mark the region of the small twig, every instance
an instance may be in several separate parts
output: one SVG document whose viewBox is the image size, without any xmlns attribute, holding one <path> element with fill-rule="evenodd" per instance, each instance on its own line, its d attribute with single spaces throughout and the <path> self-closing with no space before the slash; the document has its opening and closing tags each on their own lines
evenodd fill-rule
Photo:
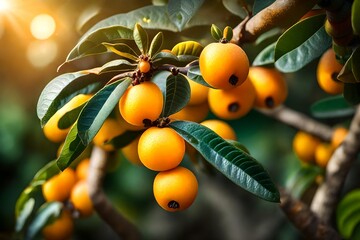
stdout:
<svg viewBox="0 0 360 240">
<path fill-rule="evenodd" d="M 320 240 L 340 240 L 341 238 L 335 229 L 329 225 L 322 222 L 310 209 L 306 204 L 298 200 L 293 198 L 288 192 L 283 189 L 280 189 L 281 197 L 281 208 L 288 218 L 293 224 L 307 239 Z"/>
<path fill-rule="evenodd" d="M 94 207 L 98 214 L 116 233 L 121 239 L 125 239 L 134 240 L 140 239 L 140 234 L 134 224 L 130 222 L 120 214 L 108 199 L 103 191 L 102 186 L 103 179 L 105 175 L 106 169 L 107 155 L 105 151 L 98 147 L 94 146 L 91 156 L 90 163 L 89 173 L 87 182 L 90 196 L 92 200 Z"/>
<path fill-rule="evenodd" d="M 347 175 L 360 150 L 360 105 L 358 105 L 357 110 L 350 126 L 349 131 L 343 142 L 335 151 L 328 163 L 326 170 L 326 175 L 325 180 L 316 192 L 311 205 L 311 209 L 325 222 L 329 223 L 333 215 L 336 205 L 338 202 L 340 192 Z"/>
<path fill-rule="evenodd" d="M 320 138 L 325 141 L 330 141 L 332 136 L 333 132 L 332 128 L 305 115 L 301 113 L 291 109 L 283 105 L 273 109 L 265 110 L 261 109 L 257 109 L 260 113 L 278 120 L 299 130 L 304 131 Z"/>
</svg>

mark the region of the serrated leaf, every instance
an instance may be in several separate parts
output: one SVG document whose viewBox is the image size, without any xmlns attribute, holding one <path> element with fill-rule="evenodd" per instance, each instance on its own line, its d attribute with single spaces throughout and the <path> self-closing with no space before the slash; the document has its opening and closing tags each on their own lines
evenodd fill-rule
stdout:
<svg viewBox="0 0 360 240">
<path fill-rule="evenodd" d="M 78 136 L 77 123 L 77 121 L 71 128 L 65 140 L 60 154 L 57 160 L 56 161 L 57 165 L 61 170 L 65 170 L 86 148 L 87 146 L 83 144 L 80 137 Z"/>
<path fill-rule="evenodd" d="M 33 211 L 35 204 L 35 200 L 34 198 L 31 198 L 27 199 L 23 205 L 23 206 L 16 219 L 16 223 L 15 230 L 17 232 L 23 231 L 22 230 L 27 221 L 29 217 Z"/>
<path fill-rule="evenodd" d="M 75 46 L 70 52 L 66 58 L 66 62 L 68 62 L 88 56 L 107 52 L 106 47 L 102 44 L 103 42 L 112 43 L 118 42 L 121 40 L 133 40 L 133 31 L 129 28 L 123 26 L 119 26 L 122 24 L 118 24 L 114 26 L 108 26 L 101 28 L 94 29 L 93 31 L 88 31 Z"/>
<path fill-rule="evenodd" d="M 355 189 L 344 196 L 344 197 L 340 202 L 337 207 L 336 211 L 336 215 L 337 225 L 340 233 L 345 239 L 349 239 L 351 236 L 355 228 L 360 222 L 360 213 L 359 215 L 360 209 L 360 191 L 359 189 Z"/>
<path fill-rule="evenodd" d="M 161 91 L 162 90 L 164 98 L 164 106 L 163 111 L 161 117 L 167 117 L 179 111 L 186 106 L 190 99 L 190 86 L 188 81 L 184 75 L 180 74 L 175 75 L 169 75 L 166 80 L 164 86 L 160 86 Z"/>
<path fill-rule="evenodd" d="M 227 26 L 226 26 L 223 31 L 223 38 L 224 38 L 228 41 L 230 41 L 232 39 L 233 35 L 233 29 L 231 27 Z"/>
<path fill-rule="evenodd" d="M 207 87 L 212 88 L 203 78 L 201 74 L 200 69 L 198 64 L 190 66 L 187 73 L 187 77 L 192 80 Z"/>
<path fill-rule="evenodd" d="M 247 16 L 247 12 L 245 11 L 243 1 L 226 0 L 222 0 L 222 2 L 224 6 L 227 10 L 233 14 L 238 16 L 243 19 L 244 18 Z"/>
<path fill-rule="evenodd" d="M 355 34 L 360 35 L 360 0 L 354 0 L 352 4 L 351 17 L 351 21 L 353 30 Z"/>
<path fill-rule="evenodd" d="M 79 94 L 88 94 L 93 92 L 97 90 L 107 82 L 103 81 L 109 79 L 109 75 L 106 74 L 102 75 L 98 75 L 90 73 L 74 72 L 76 73 L 69 73 L 63 74 L 55 78 L 48 83 L 43 90 L 39 98 L 37 105 L 37 115 L 41 122 L 41 125 L 44 126 L 49 119 L 63 106 L 68 102 L 75 96 Z"/>
<path fill-rule="evenodd" d="M 344 83 L 344 87 L 343 94 L 345 99 L 351 104 L 355 105 L 359 103 L 360 103 L 360 83 Z"/>
<path fill-rule="evenodd" d="M 92 140 L 100 129 L 102 125 L 105 120 L 110 114 L 114 108 L 118 103 L 120 98 L 124 93 L 131 83 L 132 79 L 128 78 L 121 81 L 118 81 L 106 86 L 100 90 L 90 99 L 81 112 L 77 122 L 78 135 L 81 139 L 84 145 L 88 145 Z"/>
<path fill-rule="evenodd" d="M 61 202 L 46 202 L 41 206 L 33 220 L 29 226 L 28 230 L 25 237 L 26 240 L 30 240 L 34 238 L 40 231 L 49 221 L 57 218 L 60 216 L 63 205 Z"/>
<path fill-rule="evenodd" d="M 104 144 L 110 144 L 116 148 L 114 149 L 119 149 L 125 147 L 139 136 L 140 136 L 143 131 L 131 131 L 129 130 L 120 135 L 113 138 Z"/>
<path fill-rule="evenodd" d="M 148 35 L 144 29 L 142 28 L 140 24 L 135 24 L 133 35 L 134 36 L 134 40 L 135 42 L 142 54 L 147 54 L 149 45 L 149 40 Z"/>
<path fill-rule="evenodd" d="M 262 199 L 273 202 L 280 202 L 280 197 L 279 192 L 266 171 L 261 164 L 252 157 L 225 140 L 208 128 L 197 123 L 185 121 L 176 121 L 169 124 L 169 126 L 173 129 L 198 151 L 202 154 L 203 157 L 219 171 L 236 184 L 251 193 Z"/>
<path fill-rule="evenodd" d="M 262 66 L 267 65 L 274 64 L 275 58 L 275 48 L 276 42 L 274 42 L 263 49 L 255 58 L 252 64 L 252 66 Z"/>
<path fill-rule="evenodd" d="M 191 18 L 195 15 L 197 11 L 201 6 L 203 4 L 204 0 L 169 0 L 168 5 L 168 11 L 169 17 L 173 24 L 177 27 L 178 31 L 182 31 Z"/>
<path fill-rule="evenodd" d="M 336 96 L 330 97 L 320 100 L 312 105 L 311 108 L 311 112 L 314 117 L 319 118 L 337 118 L 348 117 L 353 115 L 355 111 L 354 107 L 345 100 L 343 96 L 339 95 L 341 96 Z"/>
<path fill-rule="evenodd" d="M 253 12 L 252 10 L 253 16 L 260 12 L 262 10 L 269 6 L 274 2 L 276 1 L 274 0 L 255 0 L 253 6 Z"/>
<path fill-rule="evenodd" d="M 332 38 L 325 32 L 324 23 L 325 15 L 317 15 L 299 22 L 291 27 L 280 36 L 275 46 L 275 65 L 281 72 L 294 72 L 300 69 L 316 58 L 317 58 L 330 47 L 332 43 Z"/>
<path fill-rule="evenodd" d="M 149 50 L 149 56 L 151 57 L 158 53 L 162 46 L 163 42 L 163 34 L 164 33 L 161 32 L 157 33 L 153 39 L 152 39 Z"/>
<path fill-rule="evenodd" d="M 199 43 L 195 41 L 185 41 L 177 44 L 172 48 L 171 52 L 177 56 L 182 55 L 188 55 L 195 56 L 199 57 L 202 50 L 203 50 L 203 46 Z"/>
<path fill-rule="evenodd" d="M 138 57 L 137 57 L 138 55 L 131 47 L 126 44 L 122 43 L 117 43 L 113 44 L 107 43 L 103 43 L 107 50 L 112 52 L 122 57 L 135 61 L 137 61 Z"/>
<path fill-rule="evenodd" d="M 214 24 L 212 24 L 211 27 L 211 34 L 213 38 L 217 41 L 220 41 L 222 39 L 223 35 L 223 34 L 220 28 L 219 28 Z"/>
</svg>

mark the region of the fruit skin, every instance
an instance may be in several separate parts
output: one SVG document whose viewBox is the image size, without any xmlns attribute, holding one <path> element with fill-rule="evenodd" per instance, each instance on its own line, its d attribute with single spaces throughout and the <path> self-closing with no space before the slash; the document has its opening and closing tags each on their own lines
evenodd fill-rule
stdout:
<svg viewBox="0 0 360 240">
<path fill-rule="evenodd" d="M 74 222 L 70 212 L 66 210 L 62 210 L 62 211 L 58 219 L 57 219 L 53 222 L 47 225 L 42 229 L 42 233 L 45 239 L 50 240 L 60 240 L 69 239 L 71 236 L 74 230 Z"/>
<path fill-rule="evenodd" d="M 198 182 L 195 175 L 191 171 L 183 167 L 179 166 L 175 168 L 167 171 L 159 172 L 156 176 L 153 183 L 153 190 L 154 196 L 158 204 L 164 209 L 171 212 L 184 210 L 191 206 L 195 199 L 197 195 L 198 189 Z"/>
<path fill-rule="evenodd" d="M 338 127 L 334 129 L 331 140 L 331 145 L 332 143 L 333 148 L 337 148 L 344 140 L 346 136 L 348 133 L 348 129 L 347 129 L 343 127 Z"/>
<path fill-rule="evenodd" d="M 321 143 L 316 147 L 315 154 L 315 163 L 319 166 L 323 168 L 325 168 L 327 165 L 334 151 L 335 150 L 331 144 L 325 143 Z"/>
<path fill-rule="evenodd" d="M 78 210 L 80 214 L 80 216 L 85 217 L 86 217 L 90 216 L 93 212 L 93 205 L 89 195 L 87 183 L 85 180 L 79 180 L 72 189 L 70 197 L 70 200 L 76 210 Z"/>
<path fill-rule="evenodd" d="M 170 116 L 171 119 L 186 120 L 196 122 L 200 122 L 204 120 L 205 120 L 208 115 L 210 110 L 209 107 L 208 102 L 204 102 L 204 103 L 196 105 L 188 105 L 186 106 L 178 112 Z"/>
<path fill-rule="evenodd" d="M 151 65 L 149 61 L 148 61 L 143 60 L 139 62 L 139 68 L 140 72 L 145 73 L 149 72 L 151 68 Z"/>
<path fill-rule="evenodd" d="M 136 139 L 131 142 L 126 146 L 121 149 L 121 151 L 128 161 L 136 165 L 142 165 L 142 163 L 139 157 L 138 150 L 138 145 L 140 138 L 141 137 L 137 137 Z"/>
<path fill-rule="evenodd" d="M 221 120 L 215 119 L 211 119 L 201 122 L 200 124 L 209 128 L 219 135 L 221 137 L 224 139 L 229 140 L 235 140 L 237 139 L 236 134 L 233 128 L 226 122 Z"/>
<path fill-rule="evenodd" d="M 199 63 L 200 71 L 205 81 L 210 85 L 215 88 L 223 89 L 227 89 L 235 87 L 242 84 L 246 79 L 248 74 L 249 68 L 249 61 L 247 56 L 243 49 L 237 45 L 232 43 L 211 43 L 202 50 L 199 59 Z"/>
<path fill-rule="evenodd" d="M 171 169 L 177 167 L 183 159 L 185 152 L 185 141 L 178 135 L 176 131 L 168 127 L 161 128 L 155 127 L 151 127 L 145 131 L 140 137 L 138 145 L 138 151 L 139 157 L 144 166 L 152 170 L 157 171 L 163 171 Z"/>
<path fill-rule="evenodd" d="M 262 108 L 274 108 L 278 106 L 284 102 L 287 98 L 288 92 L 287 84 L 283 75 L 279 71 L 274 68 L 256 67 L 250 67 L 249 72 L 249 78 L 253 85 L 255 89 L 256 94 L 255 103 L 255 107 Z"/>
<path fill-rule="evenodd" d="M 115 137 L 120 135 L 126 131 L 124 128 L 122 128 L 118 121 L 114 119 L 110 118 L 109 118 L 104 121 L 104 122 L 98 133 L 97 133 L 93 139 L 93 142 L 95 145 L 100 147 L 106 151 L 113 151 L 115 150 L 114 146 L 110 144 L 106 144 L 108 141 Z"/>
<path fill-rule="evenodd" d="M 90 165 L 90 159 L 88 158 L 81 160 L 79 164 L 77 166 L 75 170 L 76 176 L 78 181 L 79 180 L 85 180 L 87 179 Z"/>
<path fill-rule="evenodd" d="M 322 142 L 318 138 L 307 133 L 300 131 L 299 130 L 294 137 L 293 142 L 293 149 L 295 153 L 302 162 L 307 163 L 313 163 L 315 159 L 315 155 L 316 147 Z"/>
<path fill-rule="evenodd" d="M 208 101 L 210 109 L 217 117 L 224 119 L 230 120 L 237 119 L 246 115 L 253 107 L 255 99 L 255 90 L 252 82 L 247 80 L 241 85 L 237 87 L 230 89 L 222 90 L 224 89 L 209 89 L 208 97 Z"/>
<path fill-rule="evenodd" d="M 119 109 L 122 116 L 127 122 L 133 125 L 138 126 L 144 126 L 144 120 L 147 119 L 151 121 L 158 119 L 162 111 L 163 105 L 163 97 L 162 93 L 160 89 L 156 84 L 152 82 L 146 81 L 134 86 L 130 86 L 125 92 L 123 96 L 120 98 L 119 105 Z"/>
<path fill-rule="evenodd" d="M 79 94 L 73 98 L 55 113 L 48 121 L 44 126 L 43 129 L 44 134 L 48 140 L 58 143 L 64 141 L 70 129 L 70 128 L 65 129 L 61 129 L 58 127 L 58 123 L 62 116 L 68 112 L 78 107 L 90 99 L 92 95 Z"/>
<path fill-rule="evenodd" d="M 58 201 L 62 202 L 68 199 L 70 195 L 72 189 L 76 182 L 76 174 L 74 170 L 70 168 L 67 168 L 62 172 L 54 176 L 49 179 L 42 185 L 42 189 L 43 197 L 44 197 L 46 201 Z"/>
<path fill-rule="evenodd" d="M 343 88 L 344 84 L 342 82 L 335 80 L 337 76 L 341 70 L 343 66 L 339 63 L 337 62 L 334 50 L 330 48 L 322 55 L 318 63 L 317 68 L 316 74 L 317 78 L 317 81 L 319 85 L 322 90 L 329 94 L 339 94 L 343 92 Z"/>
</svg>

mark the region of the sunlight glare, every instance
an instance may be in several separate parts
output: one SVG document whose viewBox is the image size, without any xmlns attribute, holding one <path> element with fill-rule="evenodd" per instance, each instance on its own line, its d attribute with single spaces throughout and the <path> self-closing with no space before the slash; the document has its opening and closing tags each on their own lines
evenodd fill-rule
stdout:
<svg viewBox="0 0 360 240">
<path fill-rule="evenodd" d="M 10 9 L 11 5 L 10 4 L 10 0 L 0 0 L 0 12 L 4 12 Z"/>
<path fill-rule="evenodd" d="M 56 25 L 55 21 L 53 17 L 47 14 L 40 14 L 35 17 L 32 19 L 30 29 L 32 34 L 36 39 L 43 40 L 47 39 L 53 35 L 55 31 L 56 27 Z"/>
</svg>

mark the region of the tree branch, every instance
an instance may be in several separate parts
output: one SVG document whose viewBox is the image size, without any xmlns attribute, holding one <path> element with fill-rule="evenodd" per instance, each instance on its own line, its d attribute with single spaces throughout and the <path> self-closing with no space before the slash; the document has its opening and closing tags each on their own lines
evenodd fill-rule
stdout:
<svg viewBox="0 0 360 240">
<path fill-rule="evenodd" d="M 276 1 L 249 19 L 244 20 L 245 24 L 241 23 L 233 29 L 234 35 L 232 41 L 237 44 L 247 42 L 251 42 L 255 41 L 258 36 L 267 31 L 275 27 L 288 28 L 299 20 L 302 16 L 313 8 L 318 2 L 318 0 L 310 0 L 306 1 L 300 0 L 276 0 Z"/>
<path fill-rule="evenodd" d="M 92 200 L 94 207 L 98 214 L 116 233 L 121 239 L 126 239 L 133 240 L 140 239 L 140 234 L 134 225 L 125 218 L 118 212 L 107 198 L 102 188 L 102 183 L 105 175 L 106 169 L 107 155 L 105 151 L 98 147 L 94 146 L 91 156 L 90 163 L 89 173 L 87 182 L 90 196 Z"/>
<path fill-rule="evenodd" d="M 278 120 L 286 124 L 311 134 L 320 138 L 325 141 L 330 141 L 332 136 L 333 132 L 332 128 L 305 115 L 301 113 L 291 109 L 283 105 L 282 105 L 274 109 L 265 110 L 263 109 L 257 109 L 260 113 Z"/>
<path fill-rule="evenodd" d="M 326 171 L 326 179 L 316 192 L 312 202 L 311 209 L 325 222 L 329 223 L 336 207 L 341 189 L 352 164 L 357 157 L 358 153 L 360 150 L 360 105 L 358 105 L 353 119 L 350 126 L 349 131 L 343 143 L 336 149 L 327 166 Z"/>
<path fill-rule="evenodd" d="M 307 205 L 300 201 L 295 199 L 287 192 L 283 189 L 280 189 L 281 197 L 281 204 L 280 206 L 285 214 L 295 227 L 297 227 L 306 238 L 306 239 L 321 240 L 325 239 L 330 240 L 340 240 L 341 238 L 335 229 L 328 224 L 324 224 L 310 209 Z"/>
</svg>

